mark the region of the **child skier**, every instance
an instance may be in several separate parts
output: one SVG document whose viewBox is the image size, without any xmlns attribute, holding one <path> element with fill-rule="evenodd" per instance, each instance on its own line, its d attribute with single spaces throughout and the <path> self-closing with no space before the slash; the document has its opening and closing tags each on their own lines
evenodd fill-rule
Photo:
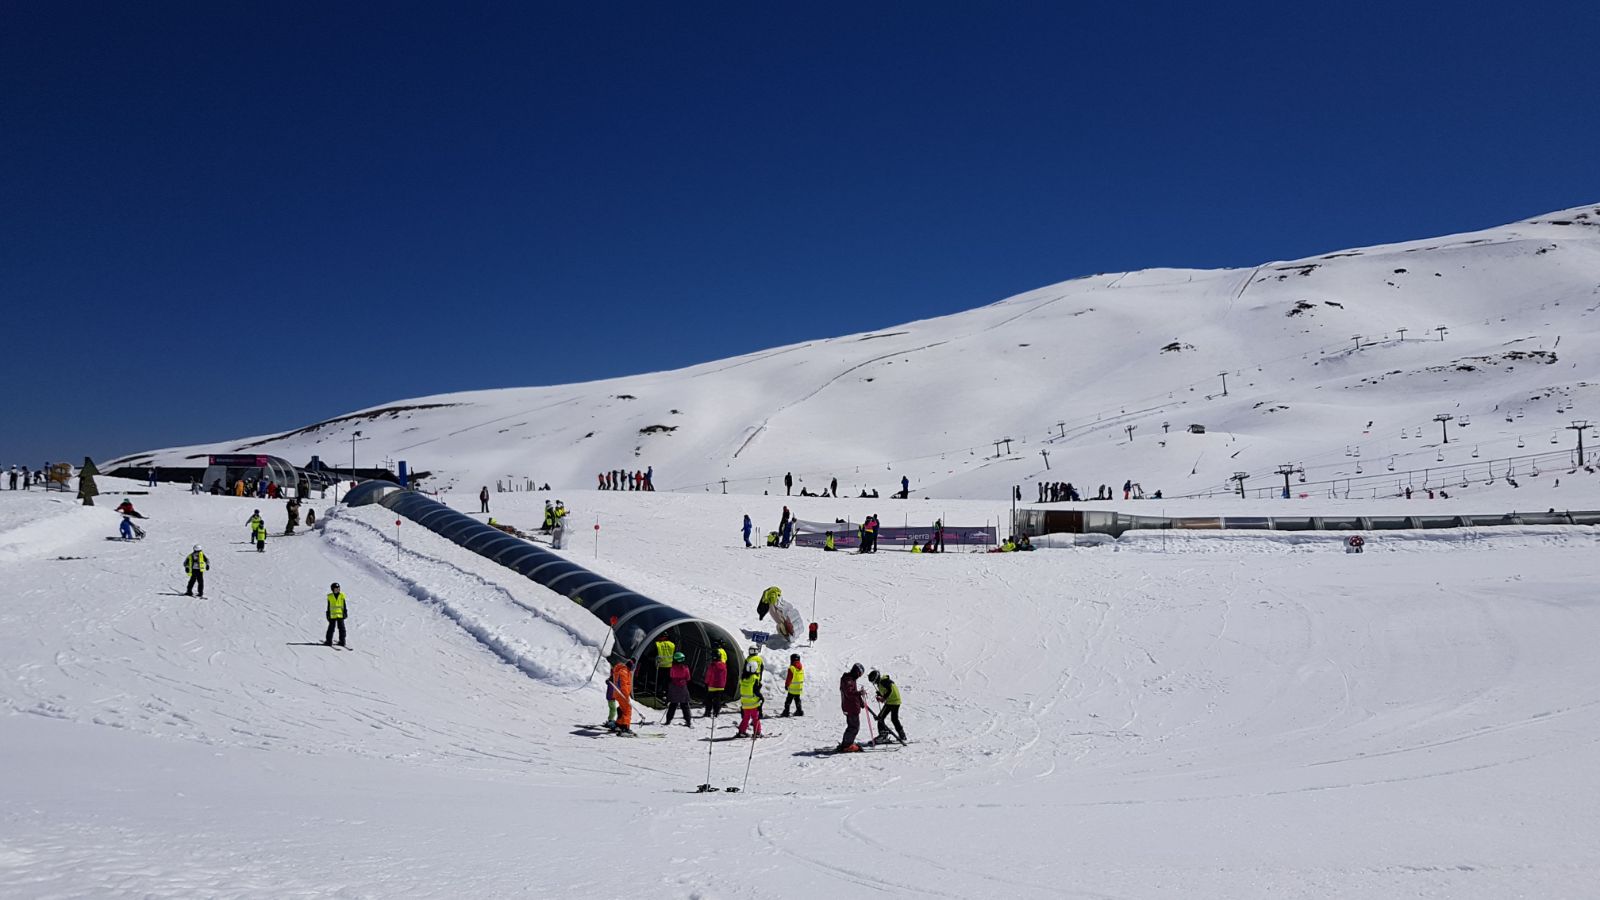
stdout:
<svg viewBox="0 0 1600 900">
<path fill-rule="evenodd" d="M 257 517 L 252 528 L 252 536 L 258 552 L 264 552 L 264 550 L 267 534 L 267 530 L 263 520 Z"/>
<path fill-rule="evenodd" d="M 612 654 L 613 665 L 609 681 L 609 685 L 618 708 L 614 731 L 620 736 L 632 736 L 631 723 L 632 719 L 631 702 L 633 679 L 630 660 L 619 654 Z"/>
<path fill-rule="evenodd" d="M 707 665 L 704 680 L 707 690 L 707 700 L 704 715 L 716 716 L 720 714 L 722 702 L 718 697 L 726 688 L 727 682 L 726 649 L 718 648 L 716 652 L 716 658 Z"/>
<path fill-rule="evenodd" d="M 741 738 L 746 736 L 749 729 L 753 727 L 754 736 L 759 738 L 762 732 L 761 723 L 761 706 L 764 699 L 761 692 L 760 667 L 754 659 L 746 663 L 744 676 L 740 680 L 741 719 L 736 735 Z"/>
<path fill-rule="evenodd" d="M 691 674 L 683 652 L 675 652 L 672 659 L 672 664 L 668 671 L 668 683 L 666 692 L 667 702 L 666 714 L 664 724 L 671 724 L 675 710 L 681 710 L 685 727 L 692 727 L 691 723 L 689 682 Z"/>
<path fill-rule="evenodd" d="M 880 705 L 876 718 L 878 734 L 875 742 L 885 742 L 890 739 L 885 728 L 886 721 L 892 721 L 900 743 L 906 743 L 906 735 L 899 718 L 899 710 L 902 702 L 899 687 L 887 674 L 881 674 L 874 669 L 868 676 L 868 680 L 876 686 L 876 697 Z"/>
<path fill-rule="evenodd" d="M 786 694 L 783 709 L 779 717 L 789 717 L 791 704 L 794 708 L 796 716 L 804 716 L 802 696 L 805 675 L 799 654 L 791 654 L 785 680 Z"/>
</svg>

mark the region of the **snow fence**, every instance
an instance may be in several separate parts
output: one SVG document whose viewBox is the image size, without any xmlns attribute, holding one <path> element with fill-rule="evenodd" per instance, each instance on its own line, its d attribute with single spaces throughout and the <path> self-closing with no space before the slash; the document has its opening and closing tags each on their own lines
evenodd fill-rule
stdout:
<svg viewBox="0 0 1600 900">
<path fill-rule="evenodd" d="M 734 672 L 743 658 L 738 641 L 722 627 L 654 600 L 596 574 L 548 548 L 511 535 L 418 493 L 384 481 L 365 481 L 345 496 L 347 506 L 378 504 L 487 559 L 512 570 L 582 606 L 611 629 L 615 648 L 632 660 L 635 667 L 635 697 L 652 706 L 661 705 L 665 690 L 665 667 L 657 665 L 656 641 L 670 640 L 685 657 L 691 672 L 690 694 L 698 703 L 710 699 L 731 703 L 738 695 L 736 677 L 713 698 L 703 682 L 707 664 L 722 649 Z"/>
</svg>

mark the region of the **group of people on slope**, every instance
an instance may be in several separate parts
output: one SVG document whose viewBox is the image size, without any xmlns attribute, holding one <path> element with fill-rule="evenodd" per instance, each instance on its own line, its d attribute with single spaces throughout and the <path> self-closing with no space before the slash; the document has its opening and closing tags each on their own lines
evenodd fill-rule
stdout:
<svg viewBox="0 0 1600 900">
<path fill-rule="evenodd" d="M 323 644 L 332 647 L 336 632 L 339 646 L 346 647 L 346 620 L 348 616 L 348 600 L 336 581 L 330 585 L 330 590 L 325 599 L 325 614 L 328 624 Z M 209 569 L 209 560 L 200 544 L 194 544 L 190 553 L 186 555 L 183 565 L 185 573 L 190 576 L 184 596 L 195 596 L 197 591 L 199 598 L 204 599 L 205 581 L 204 575 Z M 253 535 L 260 532 L 253 526 Z"/>
<path fill-rule="evenodd" d="M 621 490 L 634 491 L 653 491 L 653 465 L 642 471 L 611 470 L 597 473 L 598 490 L 607 491 Z"/>
<path fill-rule="evenodd" d="M 663 724 L 669 725 L 680 712 L 684 727 L 692 727 L 690 686 L 691 672 L 685 656 L 669 638 L 655 641 L 656 664 L 655 687 L 667 704 Z M 740 717 L 735 737 L 761 737 L 765 697 L 763 682 L 766 664 L 757 645 L 750 646 L 738 683 Z M 608 716 L 604 728 L 620 735 L 632 735 L 635 660 L 618 651 L 613 651 L 606 693 Z M 865 691 L 857 684 L 865 669 L 858 663 L 840 677 L 842 708 L 847 724 L 837 752 L 859 752 L 860 712 L 870 710 Z M 892 723 L 897 739 L 904 744 L 906 736 L 899 714 L 902 701 L 900 687 L 886 674 L 873 670 L 866 676 L 875 689 L 877 741 L 891 740 L 885 728 Z M 805 716 L 803 700 L 806 672 L 799 653 L 791 653 L 783 682 L 784 705 L 777 718 Z M 707 697 L 701 716 L 719 716 L 724 704 L 717 697 L 727 689 L 727 651 L 719 648 L 702 675 Z"/>
<path fill-rule="evenodd" d="M 827 488 L 820 493 L 813 493 L 803 485 L 797 496 L 808 497 L 839 497 L 837 477 L 831 477 Z M 892 495 L 892 498 L 904 499 L 909 497 L 909 478 L 903 475 L 901 483 L 902 487 L 899 493 Z M 796 495 L 793 489 L 795 481 L 791 472 L 785 474 L 784 481 L 786 496 Z M 862 488 L 857 499 L 869 499 L 878 498 L 879 494 L 876 488 L 870 489 Z"/>
<path fill-rule="evenodd" d="M 11 465 L 6 482 L 10 490 L 30 490 L 33 485 L 44 483 L 49 463 L 39 469 L 33 470 L 26 466 Z"/>
</svg>

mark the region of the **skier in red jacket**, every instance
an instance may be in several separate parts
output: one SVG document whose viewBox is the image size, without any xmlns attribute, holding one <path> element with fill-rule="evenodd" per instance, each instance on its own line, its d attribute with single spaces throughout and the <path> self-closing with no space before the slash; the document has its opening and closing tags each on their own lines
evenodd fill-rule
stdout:
<svg viewBox="0 0 1600 900">
<path fill-rule="evenodd" d="M 860 728 L 860 715 L 865 705 L 865 697 L 864 692 L 857 682 L 864 672 L 864 667 L 858 662 L 840 678 L 841 707 L 846 719 L 846 730 L 836 752 L 860 752 L 862 748 L 855 742 Z"/>
</svg>

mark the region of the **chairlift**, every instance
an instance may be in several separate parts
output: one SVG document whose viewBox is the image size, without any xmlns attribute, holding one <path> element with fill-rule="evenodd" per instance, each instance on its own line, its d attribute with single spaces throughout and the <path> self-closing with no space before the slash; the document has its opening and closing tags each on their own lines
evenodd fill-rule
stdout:
<svg viewBox="0 0 1600 900">
<path fill-rule="evenodd" d="M 1403 429 L 1400 435 L 1400 440 L 1408 440 L 1409 438 L 1408 433 Z"/>
<path fill-rule="evenodd" d="M 1437 461 L 1441 462 L 1445 461 L 1442 452 L 1441 448 L 1437 453 Z"/>
<path fill-rule="evenodd" d="M 1479 450 L 1478 445 L 1475 445 L 1471 454 L 1471 458 L 1479 458 Z"/>
<path fill-rule="evenodd" d="M 1553 432 L 1550 441 L 1553 444 L 1557 444 L 1558 442 L 1557 432 Z"/>
<path fill-rule="evenodd" d="M 1458 427 L 1466 427 L 1470 425 L 1470 416 L 1463 414 L 1457 421 Z"/>
<path fill-rule="evenodd" d="M 1387 465 L 1387 469 L 1390 471 L 1395 471 L 1395 457 L 1392 456 L 1391 459 Z"/>
<path fill-rule="evenodd" d="M 1355 473 L 1360 475 L 1363 471 L 1360 462 L 1358 460 L 1355 467 Z"/>
</svg>

